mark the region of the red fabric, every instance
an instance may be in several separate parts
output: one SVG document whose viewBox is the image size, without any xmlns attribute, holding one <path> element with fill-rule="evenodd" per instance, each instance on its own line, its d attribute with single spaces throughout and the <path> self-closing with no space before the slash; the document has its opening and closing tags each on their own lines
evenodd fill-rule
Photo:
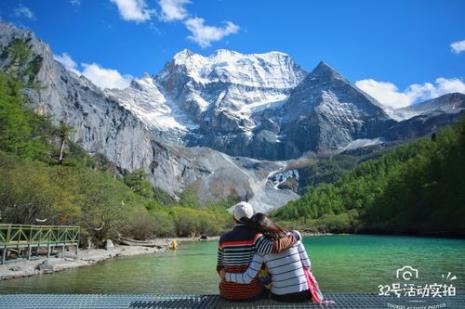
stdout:
<svg viewBox="0 0 465 309">
<path fill-rule="evenodd" d="M 307 282 L 310 291 L 312 295 L 312 299 L 314 303 L 327 305 L 328 304 L 334 304 L 336 303 L 332 300 L 323 300 L 323 296 L 320 289 L 317 281 L 312 272 L 308 268 L 304 268 L 304 272 Z"/>
<path fill-rule="evenodd" d="M 255 278 L 248 284 L 242 284 L 231 282 L 225 281 L 221 281 L 219 286 L 220 294 L 223 298 L 230 300 L 246 300 L 254 298 L 262 292 L 262 287 L 258 279 L 259 278 Z M 236 273 L 241 273 L 245 272 L 248 266 L 225 266 L 224 268 L 225 272 Z"/>
<path fill-rule="evenodd" d="M 308 268 L 304 268 L 304 272 L 307 282 L 310 291 L 312 295 L 312 299 L 314 303 L 321 304 L 322 302 L 322 297 L 321 297 L 318 284 L 315 278 L 311 272 Z"/>
</svg>

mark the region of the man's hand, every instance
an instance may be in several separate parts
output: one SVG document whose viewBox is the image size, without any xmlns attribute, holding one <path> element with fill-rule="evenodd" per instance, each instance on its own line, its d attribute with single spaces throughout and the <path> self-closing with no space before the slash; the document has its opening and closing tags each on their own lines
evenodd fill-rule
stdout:
<svg viewBox="0 0 465 309">
<path fill-rule="evenodd" d="M 221 269 L 218 273 L 222 281 L 225 281 L 225 273 L 224 269 Z"/>
</svg>

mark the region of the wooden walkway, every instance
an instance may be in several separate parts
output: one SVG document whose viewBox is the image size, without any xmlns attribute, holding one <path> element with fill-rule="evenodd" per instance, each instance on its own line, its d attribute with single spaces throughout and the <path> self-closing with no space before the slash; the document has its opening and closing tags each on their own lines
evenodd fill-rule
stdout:
<svg viewBox="0 0 465 309">
<path fill-rule="evenodd" d="M 326 293 L 326 298 L 336 301 L 333 305 L 322 306 L 309 303 L 280 303 L 269 300 L 264 300 L 252 302 L 231 302 L 223 300 L 217 295 L 110 295 L 88 294 L 14 294 L 0 295 L 0 309 L 13 309 L 17 308 L 26 309 L 66 309 L 80 308 L 85 309 L 102 309 L 177 308 L 194 308 L 198 309 L 209 308 L 228 308 L 232 309 L 245 308 L 333 308 L 383 309 L 387 308 L 408 309 L 436 309 L 445 308 L 452 309 L 465 308 L 465 295 L 460 295 L 443 298 L 419 298 L 405 297 L 401 298 L 378 296 L 374 294 L 352 293 Z"/>
<path fill-rule="evenodd" d="M 16 251 L 17 255 L 26 250 L 25 256 L 29 259 L 33 252 L 33 248 L 37 248 L 42 247 L 47 248 L 47 257 L 51 254 L 56 247 L 62 248 L 63 252 L 66 247 L 71 246 L 75 247 L 76 253 L 78 249 L 80 230 L 79 226 L 61 226 L 39 225 L 0 224 L 0 250 L 2 251 L 1 260 L 2 265 L 6 262 L 8 255 L 8 251 Z"/>
</svg>

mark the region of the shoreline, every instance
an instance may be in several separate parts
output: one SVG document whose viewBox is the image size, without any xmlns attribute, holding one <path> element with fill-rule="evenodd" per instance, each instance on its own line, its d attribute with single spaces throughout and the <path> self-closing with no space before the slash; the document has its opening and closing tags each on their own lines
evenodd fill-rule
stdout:
<svg viewBox="0 0 465 309">
<path fill-rule="evenodd" d="M 157 254 L 162 253 L 170 249 L 170 244 L 172 240 L 176 240 L 177 244 L 199 241 L 199 238 L 159 238 L 152 241 L 157 243 L 157 247 L 138 246 L 116 245 L 110 249 L 79 249 L 77 256 L 75 253 L 67 251 L 64 256 L 61 254 L 48 258 L 45 256 L 34 256 L 29 260 L 23 258 L 7 261 L 5 265 L 0 265 L 0 281 L 33 276 L 49 274 L 82 267 L 91 266 L 104 261 L 115 259 L 119 257 L 125 257 L 141 255 Z M 209 237 L 207 241 L 216 240 L 220 237 Z"/>
</svg>

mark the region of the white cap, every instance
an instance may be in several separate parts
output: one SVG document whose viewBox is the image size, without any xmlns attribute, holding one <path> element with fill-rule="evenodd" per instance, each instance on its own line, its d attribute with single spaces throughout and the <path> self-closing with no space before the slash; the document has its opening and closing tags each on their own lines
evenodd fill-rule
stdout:
<svg viewBox="0 0 465 309">
<path fill-rule="evenodd" d="M 243 201 L 242 201 L 233 206 L 233 217 L 238 221 L 239 221 L 243 218 L 246 217 L 250 219 L 253 216 L 254 212 L 252 205 L 250 203 Z"/>
</svg>

